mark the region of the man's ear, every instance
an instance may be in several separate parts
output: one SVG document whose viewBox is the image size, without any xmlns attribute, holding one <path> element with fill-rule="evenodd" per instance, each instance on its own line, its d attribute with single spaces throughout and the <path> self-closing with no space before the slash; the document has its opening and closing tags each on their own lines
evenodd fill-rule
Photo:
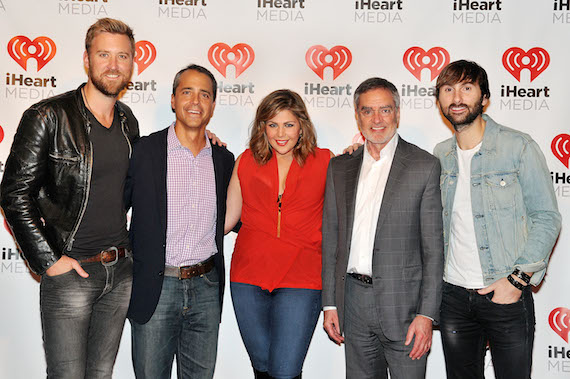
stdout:
<svg viewBox="0 0 570 379">
<path fill-rule="evenodd" d="M 85 51 L 83 55 L 84 66 L 88 71 L 89 69 L 89 56 L 87 51 Z"/>
</svg>

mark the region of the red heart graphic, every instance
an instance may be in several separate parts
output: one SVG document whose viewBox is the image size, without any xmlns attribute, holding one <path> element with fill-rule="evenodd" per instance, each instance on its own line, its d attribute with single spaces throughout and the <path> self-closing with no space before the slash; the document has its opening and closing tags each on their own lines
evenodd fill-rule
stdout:
<svg viewBox="0 0 570 379">
<path fill-rule="evenodd" d="M 512 47 L 504 52 L 502 59 L 503 67 L 520 82 L 521 71 L 524 69 L 528 69 L 531 73 L 530 80 L 531 82 L 543 72 L 549 65 L 550 61 L 550 57 L 548 53 L 545 49 L 537 47 L 529 49 L 527 52 L 518 47 Z M 523 59 L 528 57 L 528 62 L 524 64 Z"/>
<path fill-rule="evenodd" d="M 37 70 L 39 71 L 56 55 L 56 44 L 50 38 L 43 36 L 38 37 L 31 41 L 27 36 L 14 36 L 8 43 L 7 49 L 10 56 L 25 70 L 27 70 L 27 63 L 28 59 L 33 58 L 37 60 Z M 30 48 L 34 48 L 31 53 Z"/>
<path fill-rule="evenodd" d="M 148 41 L 143 40 L 139 41 L 135 44 L 135 55 L 134 62 L 136 63 L 138 70 L 138 76 L 147 68 L 153 63 L 156 58 L 157 54 L 156 48 L 152 43 Z"/>
<path fill-rule="evenodd" d="M 327 67 L 331 67 L 333 71 L 333 80 L 334 80 L 349 67 L 352 61 L 352 56 L 350 50 L 344 46 L 335 46 L 329 50 L 325 47 L 321 45 L 315 45 L 308 49 L 305 57 L 307 65 L 324 81 L 324 69 Z M 326 57 L 331 57 L 330 62 L 326 62 Z"/>
<path fill-rule="evenodd" d="M 446 65 L 450 62 L 450 56 L 446 49 L 439 47 L 433 47 L 426 52 L 423 48 L 415 46 L 407 49 L 403 56 L 403 62 L 406 69 L 420 81 L 421 81 L 421 72 L 426 68 L 430 70 L 431 76 L 431 82 L 435 79 Z"/>
<path fill-rule="evenodd" d="M 552 310 L 549 316 L 549 323 L 551 328 L 555 332 L 568 344 L 568 336 L 570 329 L 570 309 L 561 307 Z"/>
<path fill-rule="evenodd" d="M 570 135 L 566 134 L 560 134 L 553 139 L 551 145 L 551 149 L 555 157 L 559 159 L 567 168 L 569 168 L 570 152 Z"/>
<path fill-rule="evenodd" d="M 236 72 L 236 78 L 240 76 L 253 62 L 255 58 L 255 54 L 252 47 L 244 43 L 235 44 L 231 49 L 226 43 L 216 43 L 210 47 L 208 54 L 208 58 L 211 64 L 226 78 L 226 70 L 228 65 L 234 65 Z M 231 59 L 228 55 L 233 52 L 233 56 Z"/>
</svg>

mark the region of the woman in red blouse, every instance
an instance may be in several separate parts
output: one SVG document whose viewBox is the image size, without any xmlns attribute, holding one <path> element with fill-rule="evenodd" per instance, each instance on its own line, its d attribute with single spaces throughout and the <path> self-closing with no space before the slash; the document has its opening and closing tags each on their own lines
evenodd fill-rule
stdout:
<svg viewBox="0 0 570 379">
<path fill-rule="evenodd" d="M 298 94 L 289 90 L 278 90 L 265 97 L 259 105 L 252 128 L 248 149 L 238 157 L 228 189 L 226 232 L 230 230 L 241 217 L 242 225 L 235 244 L 230 273 L 232 299 L 240 332 L 254 368 L 256 378 L 300 378 L 303 364 L 321 308 L 321 234 L 322 212 L 327 166 L 332 154 L 329 150 L 317 148 L 315 130 L 302 99 Z"/>
</svg>

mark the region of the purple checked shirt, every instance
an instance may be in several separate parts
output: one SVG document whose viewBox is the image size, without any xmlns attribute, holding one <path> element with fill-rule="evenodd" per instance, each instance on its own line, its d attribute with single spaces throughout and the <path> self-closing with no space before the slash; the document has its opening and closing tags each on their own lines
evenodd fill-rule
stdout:
<svg viewBox="0 0 570 379">
<path fill-rule="evenodd" d="M 166 248 L 166 265 L 178 267 L 192 265 L 205 260 L 218 252 L 215 242 L 215 231 L 217 214 L 216 207 L 216 190 L 214 169 L 210 142 L 206 136 L 206 145 L 195 158 L 189 149 L 181 145 L 176 135 L 173 124 L 169 127 L 167 139 L 167 225 Z"/>
</svg>

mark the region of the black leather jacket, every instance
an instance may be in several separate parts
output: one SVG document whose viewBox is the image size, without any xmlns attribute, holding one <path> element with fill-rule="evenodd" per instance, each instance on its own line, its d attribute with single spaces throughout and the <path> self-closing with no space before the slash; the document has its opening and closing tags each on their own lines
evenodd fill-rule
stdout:
<svg viewBox="0 0 570 379">
<path fill-rule="evenodd" d="M 27 261 L 32 271 L 41 275 L 72 247 L 73 241 L 86 207 L 90 185 L 92 168 L 92 147 L 89 136 L 91 126 L 81 96 L 82 84 L 78 89 L 42 101 L 32 106 L 24 112 L 14 138 L 0 187 L 1 206 L 21 252 Z M 132 151 L 132 145 L 139 136 L 138 123 L 128 106 L 117 101 L 116 106 L 119 112 L 122 130 Z"/>
</svg>

